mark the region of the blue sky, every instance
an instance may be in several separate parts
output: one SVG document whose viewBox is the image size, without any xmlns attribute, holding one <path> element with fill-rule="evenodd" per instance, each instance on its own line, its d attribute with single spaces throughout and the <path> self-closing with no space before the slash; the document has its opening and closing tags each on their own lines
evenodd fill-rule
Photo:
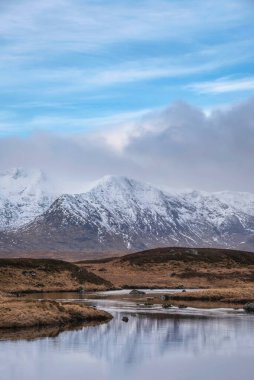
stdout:
<svg viewBox="0 0 254 380">
<path fill-rule="evenodd" d="M 9 136 L 27 136 L 34 132 L 43 131 L 58 133 L 85 133 L 134 122 L 154 111 L 161 110 L 179 100 L 192 104 L 208 112 L 215 108 L 223 108 L 235 103 L 241 102 L 253 95 L 254 87 L 254 2 L 245 0 L 121 0 L 46 0 L 42 1 L 26 0 L 8 0 L 0 2 L 0 135 L 5 138 Z"/>
</svg>

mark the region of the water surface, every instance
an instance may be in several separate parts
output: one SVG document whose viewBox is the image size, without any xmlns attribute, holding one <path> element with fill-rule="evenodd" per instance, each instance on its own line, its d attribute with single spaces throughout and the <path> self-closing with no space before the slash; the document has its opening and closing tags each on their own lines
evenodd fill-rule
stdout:
<svg viewBox="0 0 254 380">
<path fill-rule="evenodd" d="M 130 301 L 96 300 L 79 300 L 83 302 L 92 303 L 109 311 L 114 315 L 114 319 L 107 324 L 63 332 L 54 337 L 49 337 L 32 340 L 0 341 L 0 378 L 6 380 L 44 380 L 71 379 L 82 380 L 143 379 L 150 380 L 155 379 L 192 380 L 235 380 L 252 378 L 254 367 L 254 316 L 245 314 L 242 310 L 235 311 L 230 309 L 212 309 L 202 310 L 191 308 L 181 310 L 174 308 L 166 311 L 158 306 L 148 307 L 138 306 Z M 122 321 L 123 316 L 129 316 L 128 324 Z"/>
</svg>

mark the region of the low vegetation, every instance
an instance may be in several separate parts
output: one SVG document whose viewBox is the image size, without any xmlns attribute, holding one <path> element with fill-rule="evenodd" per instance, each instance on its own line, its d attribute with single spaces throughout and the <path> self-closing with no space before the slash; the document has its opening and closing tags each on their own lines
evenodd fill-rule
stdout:
<svg viewBox="0 0 254 380">
<path fill-rule="evenodd" d="M 133 298 L 137 297 L 136 302 L 142 302 L 149 305 L 154 303 L 184 305 L 189 302 L 218 303 L 225 305 L 243 305 L 254 300 L 254 254 L 246 252 L 212 249 L 170 248 L 161 248 L 128 255 L 121 257 L 108 258 L 95 261 L 84 261 L 74 264 L 58 260 L 46 259 L 0 259 L 0 330 L 15 328 L 64 326 L 93 321 L 108 321 L 112 315 L 94 308 L 72 303 L 61 303 L 47 300 L 43 301 L 25 299 L 16 295 L 23 292 L 48 292 L 71 291 L 102 290 L 113 288 L 178 288 L 180 292 L 170 295 L 170 299 L 163 300 L 160 296 L 145 294 L 128 295 Z M 184 288 L 197 288 L 199 291 L 187 292 Z"/>
<path fill-rule="evenodd" d="M 99 310 L 79 304 L 69 303 L 62 303 L 46 300 L 40 301 L 21 298 L 17 298 L 21 293 L 36 292 L 71 291 L 96 290 L 104 290 L 113 287 L 111 283 L 97 275 L 77 266 L 77 265 L 58 260 L 46 259 L 0 259 L 0 329 L 36 327 L 44 326 L 63 326 L 92 321 L 100 322 L 109 320 L 111 315 L 103 311 Z"/>
<path fill-rule="evenodd" d="M 213 305 L 241 305 L 254 301 L 254 253 L 231 250 L 219 249 L 206 249 L 202 248 L 198 249 L 175 247 L 177 248 L 160 248 L 127 255 L 122 257 L 108 258 L 96 261 L 85 261 L 77 263 L 82 267 L 86 268 L 112 282 L 114 286 L 126 288 L 178 288 L 180 292 L 170 296 L 170 302 L 173 300 L 175 304 L 183 302 L 191 302 L 199 307 L 203 304 L 207 307 L 208 304 Z M 159 297 L 155 297 L 152 302 L 165 304 Z M 198 291 L 190 292 L 181 292 L 187 288 L 198 289 Z"/>
<path fill-rule="evenodd" d="M 85 306 L 81 304 L 67 303 L 62 303 L 46 300 L 41 301 L 37 300 L 33 300 L 17 299 L 13 297 L 9 297 L 2 294 L 0 300 L 0 329 L 13 328 L 21 328 L 45 326 L 60 326 L 85 322 L 97 321 L 98 322 L 107 321 L 111 319 L 111 315 L 107 312 L 90 307 Z"/>
<path fill-rule="evenodd" d="M 179 293 L 173 294 L 170 298 L 171 300 L 192 301 L 219 302 L 228 303 L 241 304 L 245 304 L 249 302 L 254 301 L 254 288 L 244 288 L 218 289 L 210 289 L 198 291 Z"/>
<path fill-rule="evenodd" d="M 95 261 L 87 261 L 79 262 L 78 265 L 91 271 L 111 282 L 117 287 L 135 287 L 154 288 L 158 287 L 177 288 L 249 288 L 254 287 L 254 253 L 220 249 L 203 249 L 181 248 L 177 247 L 175 248 L 160 248 L 127 255 L 122 257 Z"/>
<path fill-rule="evenodd" d="M 74 264 L 58 260 L 48 259 L 0 259 L 0 290 L 7 292 L 43 292 L 66 291 L 78 291 L 83 289 L 88 290 L 103 290 L 113 287 L 110 282 L 91 272 Z"/>
</svg>

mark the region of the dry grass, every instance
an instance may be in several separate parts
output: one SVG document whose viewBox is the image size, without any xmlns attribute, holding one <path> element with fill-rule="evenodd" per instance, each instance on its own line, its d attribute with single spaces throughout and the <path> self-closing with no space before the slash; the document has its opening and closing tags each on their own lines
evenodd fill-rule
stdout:
<svg viewBox="0 0 254 380">
<path fill-rule="evenodd" d="M 158 287 L 162 288 L 165 287 L 174 288 L 182 285 L 186 288 L 233 287 L 243 287 L 253 286 L 254 266 L 241 267 L 235 266 L 228 267 L 216 265 L 198 264 L 195 263 L 191 264 L 173 261 L 169 263 L 145 265 L 141 267 L 133 266 L 128 263 L 122 263 L 117 261 L 106 263 L 80 264 L 107 280 L 112 282 L 115 287 L 123 287 L 127 286 L 132 287 Z"/>
<path fill-rule="evenodd" d="M 254 287 L 254 254 L 245 252 L 236 251 L 204 249 L 163 248 L 125 256 L 121 258 L 108 259 L 96 261 L 81 262 L 79 265 L 88 269 L 110 281 L 117 287 L 167 287 L 174 288 L 182 285 L 186 288 L 223 288 L 246 287 Z"/>
<path fill-rule="evenodd" d="M 84 306 L 80 304 L 66 303 L 61 303 L 53 301 L 22 300 L 18 300 L 9 297 L 3 297 L 0 301 L 0 328 L 19 328 L 39 326 L 58 326 L 83 322 L 96 321 L 106 321 L 111 319 L 111 315 L 107 312 L 90 307 Z"/>
<path fill-rule="evenodd" d="M 217 301 L 225 303 L 244 304 L 248 302 L 254 301 L 254 288 L 240 288 L 222 289 L 218 289 L 210 289 L 193 292 L 177 293 L 172 295 L 169 299 L 175 300 L 194 301 L 198 301 L 213 302 Z"/>
<path fill-rule="evenodd" d="M 111 284 L 100 277 L 93 274 L 73 264 L 55 260 L 11 259 L 0 259 L 0 290 L 7 292 L 14 292 L 63 291 L 76 291 L 81 288 L 88 290 L 99 290 L 106 289 L 112 286 Z"/>
<path fill-rule="evenodd" d="M 188 288 L 207 289 L 195 292 L 178 293 L 170 298 L 176 302 L 181 301 L 211 303 L 216 302 L 226 304 L 243 304 L 254 300 L 254 254 L 246 252 L 212 249 L 165 248 L 162 248 L 124 256 L 125 257 L 94 261 L 82 262 L 78 264 L 111 281 L 116 287 L 157 288 L 175 288 L 179 287 Z M 153 301 L 163 304 L 159 297 Z"/>
</svg>

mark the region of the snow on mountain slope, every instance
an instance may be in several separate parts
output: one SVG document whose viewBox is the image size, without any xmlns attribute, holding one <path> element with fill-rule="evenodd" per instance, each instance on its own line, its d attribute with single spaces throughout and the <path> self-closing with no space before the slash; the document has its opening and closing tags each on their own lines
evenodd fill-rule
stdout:
<svg viewBox="0 0 254 380">
<path fill-rule="evenodd" d="M 224 203 L 231 206 L 236 209 L 240 210 L 246 213 L 247 214 L 254 216 L 254 194 L 246 192 L 235 192 L 223 191 L 225 192 L 221 192 L 213 193 L 213 196 L 217 198 Z"/>
<path fill-rule="evenodd" d="M 243 219 L 247 216 L 251 216 L 251 213 L 245 212 L 244 206 L 242 210 L 239 202 L 238 207 L 232 202 L 227 203 L 223 198 L 218 195 L 221 193 L 210 193 L 198 191 L 192 191 L 190 192 L 184 192 L 179 194 L 179 198 L 195 208 L 195 218 L 204 218 L 209 221 L 215 226 L 219 228 L 221 224 L 225 221 L 225 219 L 237 214 L 240 215 Z"/>
<path fill-rule="evenodd" d="M 32 221 L 37 216 L 43 213 L 50 205 L 54 201 L 56 197 L 49 188 L 49 184 L 44 174 L 39 170 L 25 170 L 20 168 L 17 168 L 4 171 L 0 171 L 0 229 L 12 228 L 16 228 L 24 224 Z"/>
<path fill-rule="evenodd" d="M 14 177 L 21 178 L 12 197 L 4 198 L 6 214 L 10 211 L 13 217 L 15 211 L 18 223 L 12 222 L 12 226 L 24 225 L 11 235 L 2 235 L 0 241 L 1 247 L 7 247 L 10 240 L 16 246 L 33 249 L 36 247 L 43 250 L 91 250 L 95 251 L 114 250 L 136 250 L 161 246 L 175 245 L 238 248 L 254 250 L 254 217 L 251 194 L 243 200 L 241 194 L 227 193 L 210 193 L 194 191 L 187 191 L 180 193 L 167 193 L 147 184 L 123 177 L 107 176 L 100 180 L 87 193 L 72 195 L 63 195 L 59 197 L 50 205 L 53 198 L 44 190 L 44 179 L 37 173 L 27 175 L 14 172 L 8 181 L 16 181 Z M 25 186 L 26 178 L 29 178 L 29 185 Z M 11 186 L 8 182 L 7 189 Z"/>
<path fill-rule="evenodd" d="M 45 249 L 74 250 L 135 250 L 160 246 L 175 245 L 194 246 L 237 247 L 247 240 L 251 241 L 254 231 L 254 216 L 223 202 L 216 195 L 200 192 L 186 192 L 179 194 L 169 194 L 153 187 L 125 177 L 107 176 L 101 180 L 88 192 L 75 195 L 65 195 L 58 197 L 46 211 L 32 222 L 19 230 L 20 234 L 10 239 L 17 238 L 17 244 L 28 244 L 31 248 L 36 240 L 37 247 L 41 244 Z"/>
</svg>

